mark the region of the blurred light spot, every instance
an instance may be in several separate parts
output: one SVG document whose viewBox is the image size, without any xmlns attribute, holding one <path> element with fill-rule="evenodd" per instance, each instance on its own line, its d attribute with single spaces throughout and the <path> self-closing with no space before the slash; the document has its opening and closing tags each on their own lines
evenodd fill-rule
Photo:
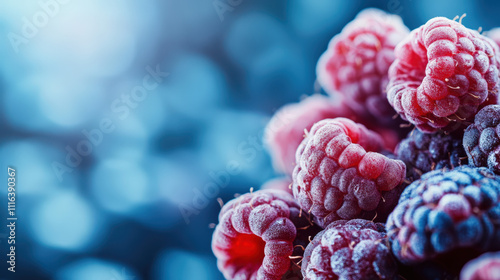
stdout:
<svg viewBox="0 0 500 280">
<path fill-rule="evenodd" d="M 65 128 L 73 128 L 88 121 L 100 112 L 103 104 L 103 92 L 101 88 L 89 81 L 82 80 L 81 78 L 67 76 L 66 79 L 61 79 L 53 73 L 44 73 L 43 75 L 27 77 L 20 83 L 6 91 L 3 104 L 6 116 L 10 123 L 22 130 L 35 131 L 42 131 L 56 133 L 60 132 Z"/>
<path fill-rule="evenodd" d="M 114 115 L 111 118 L 115 129 L 111 132 L 103 135 L 103 140 L 95 149 L 95 153 L 96 157 L 102 160 L 109 158 L 117 158 L 125 160 L 134 160 L 141 159 L 148 149 L 150 139 L 152 136 L 145 126 L 144 122 L 137 118 L 135 111 L 130 111 L 129 115 L 122 120 Z M 97 128 L 98 123 L 95 127 L 89 127 L 92 128 Z"/>
<path fill-rule="evenodd" d="M 266 54 L 270 50 L 276 48 L 287 49 L 291 42 L 284 26 L 276 19 L 267 15 L 259 13 L 251 13 L 239 17 L 232 25 L 228 32 L 224 43 L 225 49 L 230 58 L 244 68 L 251 66 L 255 61 Z"/>
<path fill-rule="evenodd" d="M 99 226 L 97 213 L 87 202 L 76 193 L 70 191 L 66 191 L 54 195 L 40 203 L 33 211 L 31 215 L 31 225 L 34 237 L 39 242 L 45 245 L 71 251 L 75 250 L 78 251 L 88 249 L 95 240 L 94 238 L 96 233 L 103 234 L 102 230 Z"/>
<path fill-rule="evenodd" d="M 156 184 L 158 187 L 158 194 L 161 199 L 166 200 L 175 205 L 185 202 L 191 202 L 193 197 L 192 188 L 202 188 L 204 183 L 202 174 L 203 170 L 200 167 L 199 158 L 191 153 L 186 154 L 180 153 L 167 154 L 164 158 L 157 158 L 151 161 L 151 165 L 150 169 L 154 172 L 155 176 Z M 192 176 L 197 173 L 199 175 Z"/>
<path fill-rule="evenodd" d="M 168 121 L 168 114 L 159 94 L 158 90 L 154 90 L 156 91 L 151 92 L 145 101 L 141 103 L 139 108 L 137 110 L 137 118 L 141 120 L 149 134 L 151 135 L 155 135 L 163 129 Z"/>
<path fill-rule="evenodd" d="M 115 98 L 109 102 L 107 109 L 113 113 L 113 117 L 119 122 L 127 123 L 128 117 L 134 117 L 141 126 L 144 131 L 149 135 L 153 135 L 159 132 L 164 127 L 166 122 L 169 121 L 168 116 L 169 112 L 167 106 L 163 103 L 160 91 L 162 82 L 157 83 L 153 80 L 149 81 L 152 85 L 150 90 L 146 89 L 143 99 L 134 99 L 134 97 L 136 87 L 140 87 L 144 88 L 144 83 L 143 78 L 147 75 L 149 75 L 146 69 L 144 69 L 143 76 L 138 79 L 131 76 L 125 76 L 109 90 L 110 95 Z M 135 109 L 129 106 L 129 111 L 128 115 L 120 111 L 119 113 L 114 113 L 113 108 L 113 102 L 117 99 L 122 101 L 117 106 L 125 106 L 126 102 L 123 102 L 123 96 L 130 96 L 130 102 L 134 103 Z M 161 71 L 169 72 L 161 67 L 160 67 Z M 123 120 L 119 117 L 126 116 Z M 155 68 L 155 66 L 150 67 Z"/>
<path fill-rule="evenodd" d="M 80 79 L 67 79 L 63 81 L 55 77 L 47 77 L 41 81 L 40 93 L 41 109 L 44 115 L 55 124 L 65 127 L 73 127 L 81 124 L 89 120 L 99 114 L 102 107 L 104 93 L 101 88 L 93 84 L 89 81 L 84 81 Z"/>
<path fill-rule="evenodd" d="M 273 172 L 270 166 L 268 155 L 263 146 L 263 130 L 268 120 L 267 116 L 243 111 L 220 111 L 214 114 L 205 133 L 200 141 L 202 151 L 200 152 L 202 161 L 209 171 L 217 172 L 226 170 L 229 162 L 237 162 L 241 171 L 238 175 L 244 176 L 248 184 L 254 184 L 263 180 Z"/>
<path fill-rule="evenodd" d="M 167 79 L 163 88 L 159 90 L 158 94 L 162 95 L 167 105 L 177 112 L 195 119 L 205 119 L 210 113 L 213 108 L 221 105 L 227 97 L 226 79 L 224 75 L 217 65 L 207 58 L 199 55 L 190 55 L 186 54 L 177 58 L 173 63 L 173 67 L 167 70 L 172 74 Z"/>
<path fill-rule="evenodd" d="M 126 213 L 131 211 L 140 205 L 149 202 L 152 198 L 151 186 L 147 175 L 142 166 L 131 161 L 116 159 L 110 159 L 99 163 L 93 170 L 91 176 L 91 184 L 90 188 L 93 196 L 102 207 L 113 212 Z"/>
<path fill-rule="evenodd" d="M 7 88 L 3 97 L 2 108 L 8 123 L 22 131 L 48 131 L 57 132 L 58 126 L 48 120 L 46 116 L 41 112 L 40 103 L 40 95 L 38 89 L 37 81 L 27 79 L 29 80 L 24 80 L 24 83 L 17 83 L 15 87 Z"/>
<path fill-rule="evenodd" d="M 33 40 L 35 44 L 29 45 L 26 51 L 31 61 L 47 69 L 57 69 L 64 75 L 67 70 L 91 76 L 113 76 L 121 73 L 129 68 L 135 56 L 137 44 L 137 31 L 135 27 L 137 20 L 133 15 L 134 11 L 131 4 L 124 2 L 112 2 L 93 0 L 87 1 L 73 1 L 61 7 L 59 12 L 39 33 Z"/>
<path fill-rule="evenodd" d="M 55 278 L 57 280 L 89 280 L 93 279 L 98 280 L 140 280 L 141 278 L 129 268 L 120 264 L 92 258 L 81 259 L 69 264 L 58 271 Z"/>
<path fill-rule="evenodd" d="M 154 271 L 154 280 L 184 280 L 189 279 L 204 280 L 217 279 L 216 275 L 222 276 L 217 270 L 215 261 L 210 258 L 185 251 L 175 250 L 171 250 L 163 253 L 158 257 L 153 269 Z"/>
<path fill-rule="evenodd" d="M 64 150 L 58 150 L 54 147 L 39 141 L 29 140 L 6 142 L 0 146 L 0 158 L 4 159 L 5 163 L 16 169 L 20 186 L 16 189 L 16 193 L 21 196 L 32 195 L 36 196 L 43 195 L 51 195 L 57 190 L 61 188 L 60 183 L 57 178 L 52 167 L 52 162 L 63 157 Z M 68 174 L 65 182 L 65 186 L 71 185 L 75 178 Z M 8 188 L 2 188 L 1 193 L 6 192 Z"/>
</svg>

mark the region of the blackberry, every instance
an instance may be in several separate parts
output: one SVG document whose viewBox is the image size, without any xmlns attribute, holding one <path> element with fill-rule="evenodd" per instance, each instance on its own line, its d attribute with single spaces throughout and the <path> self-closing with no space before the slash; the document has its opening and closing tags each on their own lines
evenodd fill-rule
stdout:
<svg viewBox="0 0 500 280">
<path fill-rule="evenodd" d="M 411 182 L 420 178 L 421 175 L 430 171 L 446 168 L 450 169 L 467 163 L 467 156 L 462 145 L 462 139 L 456 137 L 451 135 L 446 135 L 442 133 L 427 134 L 416 129 L 409 134 L 407 138 L 400 142 L 396 149 L 395 153 L 398 159 L 402 160 L 407 165 L 407 177 Z"/>
<path fill-rule="evenodd" d="M 406 188 L 400 198 L 399 203 L 389 216 L 386 227 L 394 254 L 402 263 L 414 263 L 432 259 L 445 255 L 455 257 L 461 261 L 467 261 L 477 253 L 492 250 L 500 249 L 500 185 L 499 178 L 492 172 L 486 168 L 476 168 L 468 166 L 462 166 L 450 171 L 437 170 L 425 174 Z M 466 249 L 467 253 L 462 255 L 459 249 Z"/>
<path fill-rule="evenodd" d="M 500 105 L 489 105 L 480 110 L 476 116 L 473 124 L 469 125 L 465 131 L 463 139 L 463 145 L 468 157 L 469 163 L 470 164 L 477 167 L 487 167 L 497 174 L 500 174 L 500 141 L 499 137 L 500 133 Z"/>
</svg>

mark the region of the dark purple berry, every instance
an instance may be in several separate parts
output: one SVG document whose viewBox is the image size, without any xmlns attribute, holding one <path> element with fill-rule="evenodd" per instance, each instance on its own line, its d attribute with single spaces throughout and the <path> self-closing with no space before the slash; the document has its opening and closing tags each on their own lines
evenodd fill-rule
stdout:
<svg viewBox="0 0 500 280">
<path fill-rule="evenodd" d="M 440 169 L 446 168 L 450 169 L 467 163 L 467 156 L 462 145 L 462 139 L 452 135 L 446 135 L 442 133 L 427 134 L 415 129 L 396 147 L 396 157 L 406 163 L 407 169 L 407 176 L 410 182 L 420 178 L 421 175 L 430 171 Z"/>
<path fill-rule="evenodd" d="M 487 167 L 497 174 L 500 174 L 500 125 L 500 105 L 489 105 L 480 110 L 475 117 L 474 123 L 470 125 L 465 131 L 463 138 L 463 146 L 468 156 L 469 164 L 478 167 Z"/>
<path fill-rule="evenodd" d="M 400 198 L 399 203 L 389 216 L 386 226 L 389 239 L 391 241 L 394 254 L 402 263 L 416 263 L 441 257 L 445 254 L 452 255 L 460 249 L 467 249 L 468 253 L 462 256 L 464 261 L 470 260 L 475 253 L 500 249 L 500 178 L 486 168 L 478 168 L 467 166 L 462 166 L 449 171 L 437 170 L 425 174 L 406 188 Z"/>
</svg>

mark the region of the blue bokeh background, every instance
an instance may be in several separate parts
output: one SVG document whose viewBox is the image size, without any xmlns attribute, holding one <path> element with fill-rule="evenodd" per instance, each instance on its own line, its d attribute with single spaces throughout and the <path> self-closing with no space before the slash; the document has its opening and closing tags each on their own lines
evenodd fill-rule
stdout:
<svg viewBox="0 0 500 280">
<path fill-rule="evenodd" d="M 298 101 L 301 96 L 315 93 L 315 63 L 331 38 L 364 7 L 377 7 L 400 15 L 411 30 L 435 16 L 453 17 L 467 12 L 464 24 L 470 28 L 487 30 L 500 25 L 500 8 L 495 1 L 389 0 L 385 1 L 295 0 L 240 0 L 151 0 L 135 1 L 63 0 L 18 1 L 0 0 L 0 192 L 1 198 L 0 279 L 116 280 L 149 279 L 165 280 L 222 279 L 210 248 L 212 228 L 220 208 L 217 198 L 227 201 L 236 193 L 243 193 L 278 175 L 272 170 L 269 157 L 262 145 L 262 131 L 273 112 L 285 103 Z M 7 273 L 7 233 L 5 225 L 7 214 L 7 165 L 17 169 L 16 274 Z M 148 80 L 149 89 L 141 93 L 137 87 L 144 85 L 144 79 L 156 68 L 169 74 Z M 67 155 L 79 149 L 88 155 L 78 158 Z M 140 94 L 140 101 L 122 99 L 132 94 Z M 103 122 L 113 131 L 97 133 Z M 89 132 L 94 143 L 86 142 Z M 65 162 L 69 156 L 74 167 Z"/>
</svg>

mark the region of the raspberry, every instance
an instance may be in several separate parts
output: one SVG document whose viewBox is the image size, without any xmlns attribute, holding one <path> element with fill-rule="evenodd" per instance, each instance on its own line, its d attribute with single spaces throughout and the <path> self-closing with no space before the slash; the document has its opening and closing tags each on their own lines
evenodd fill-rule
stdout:
<svg viewBox="0 0 500 280">
<path fill-rule="evenodd" d="M 289 271 L 291 263 L 290 258 L 294 253 L 302 252 L 294 248 L 294 242 L 300 244 L 305 242 L 297 237 L 304 238 L 300 232 L 304 225 L 311 225 L 305 216 L 301 212 L 299 206 L 294 202 L 292 196 L 282 191 L 268 190 L 263 190 L 245 194 L 228 202 L 221 210 L 219 217 L 219 223 L 214 232 L 212 242 L 212 249 L 218 260 L 218 267 L 227 279 L 255 279 L 264 280 L 279 279 Z M 313 227 L 307 227 L 305 234 L 315 234 Z"/>
<path fill-rule="evenodd" d="M 291 188 L 292 182 L 291 178 L 287 177 L 282 177 L 280 178 L 276 178 L 268 181 L 264 184 L 262 185 L 261 190 L 281 190 L 293 195 L 292 189 Z"/>
<path fill-rule="evenodd" d="M 386 236 L 383 224 L 360 219 L 349 220 L 339 220 L 332 223 L 322 231 L 317 234 L 305 250 L 302 265 L 302 273 L 305 279 L 344 279 L 348 280 L 361 279 L 396 279 L 397 269 L 397 265 L 391 254 L 390 250 L 387 244 Z"/>
<path fill-rule="evenodd" d="M 316 93 L 298 103 L 290 104 L 283 107 L 275 114 L 267 126 L 265 131 L 266 143 L 270 152 L 275 170 L 287 174 L 292 174 L 295 163 L 295 152 L 301 141 L 303 140 L 304 130 L 309 130 L 314 123 L 327 118 L 344 117 L 352 118 L 355 117 L 353 112 L 344 106 L 339 102 L 335 102 L 329 98 Z"/>
<path fill-rule="evenodd" d="M 433 134 L 427 134 L 416 129 L 409 134 L 408 137 L 401 142 L 396 149 L 396 157 L 406 163 L 408 180 L 412 181 L 419 179 L 421 175 L 428 172 L 437 169 L 448 168 L 450 169 L 462 165 L 462 160 L 467 157 L 462 145 L 462 140 L 454 136 L 437 132 Z M 467 164 L 465 159 L 463 164 Z"/>
<path fill-rule="evenodd" d="M 379 135 L 363 126 L 345 118 L 325 119 L 314 125 L 308 135 L 302 142 L 297 150 L 296 157 L 296 165 L 293 175 L 293 194 L 303 209 L 313 214 L 317 223 L 323 227 L 335 220 L 344 219 L 362 218 L 371 219 L 377 215 L 381 220 L 390 212 L 397 201 L 397 187 L 405 178 L 405 166 L 402 161 L 390 159 L 378 152 L 382 147 L 383 141 Z"/>
<path fill-rule="evenodd" d="M 289 104 L 281 108 L 273 117 L 266 128 L 265 135 L 265 142 L 270 153 L 273 163 L 273 167 L 279 172 L 292 175 L 295 164 L 295 153 L 299 145 L 304 138 L 304 131 L 310 129 L 314 123 L 327 118 L 344 117 L 351 119 L 358 122 L 365 122 L 350 109 L 346 107 L 342 100 L 335 100 L 319 94 L 316 94 L 306 98 L 298 103 Z M 396 145 L 400 140 L 396 132 L 391 130 L 377 127 L 376 131 L 380 133 L 384 139 L 384 144 L 388 149 L 393 150 Z"/>
<path fill-rule="evenodd" d="M 474 123 L 469 126 L 465 131 L 463 139 L 463 145 L 467 154 L 470 164 L 477 167 L 488 167 L 497 174 L 500 174 L 500 141 L 499 137 L 500 133 L 500 105 L 489 105 L 480 110 L 475 117 Z"/>
<path fill-rule="evenodd" d="M 463 257 L 467 260 L 477 252 L 500 249 L 500 185 L 499 178 L 487 168 L 476 168 L 468 166 L 462 166 L 450 171 L 437 170 L 425 174 L 406 188 L 401 196 L 399 203 L 389 216 L 386 227 L 393 251 L 397 258 L 404 263 L 414 263 L 445 256 L 450 260 L 449 256 Z M 460 249 L 468 251 L 465 256 L 460 254 Z"/>
<path fill-rule="evenodd" d="M 389 69 L 389 83 L 387 89 L 387 97 L 389 102 L 402 118 L 410 122 L 424 132 L 433 132 L 439 130 L 451 131 L 464 128 L 466 123 L 471 121 L 478 110 L 487 105 L 496 103 L 499 87 L 499 69 L 500 63 L 499 48 L 492 40 L 481 35 L 476 31 L 465 28 L 462 24 L 442 17 L 430 19 L 424 26 L 412 31 L 406 39 L 398 44 L 395 51 L 396 59 Z"/>
<path fill-rule="evenodd" d="M 358 14 L 356 18 L 344 27 L 341 33 L 333 37 L 326 52 L 321 57 L 317 66 L 318 81 L 327 92 L 332 95 L 342 94 L 346 100 L 346 104 L 359 114 L 364 114 L 368 113 L 379 121 L 390 122 L 395 113 L 387 101 L 385 92 L 388 80 L 387 76 L 389 67 L 394 60 L 394 48 L 409 32 L 399 16 L 391 15 L 376 9 L 366 9 Z"/>
<path fill-rule="evenodd" d="M 461 280 L 500 280 L 500 252 L 492 252 L 490 253 L 486 253 L 475 259 L 467 263 L 463 268 L 460 277 Z"/>
</svg>

